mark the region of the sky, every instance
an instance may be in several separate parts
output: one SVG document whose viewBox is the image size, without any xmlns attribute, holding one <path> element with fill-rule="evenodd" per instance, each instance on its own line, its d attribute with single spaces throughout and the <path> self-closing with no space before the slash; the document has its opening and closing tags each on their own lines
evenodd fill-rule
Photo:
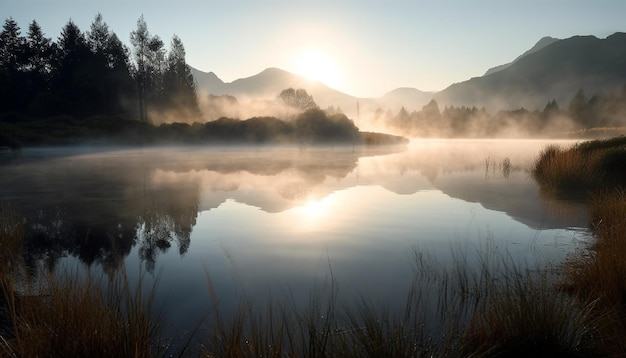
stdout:
<svg viewBox="0 0 626 358">
<path fill-rule="evenodd" d="M 0 0 L 0 13 L 4 19 L 11 17 L 17 21 L 25 35 L 30 21 L 37 20 L 47 37 L 57 39 L 62 28 L 70 19 L 86 32 L 98 12 L 123 42 L 129 45 L 129 34 L 136 28 L 137 20 L 143 15 L 150 32 L 160 36 L 168 46 L 174 33 L 181 38 L 186 50 L 188 64 L 204 72 L 213 72 L 226 83 L 254 75 L 270 67 L 275 67 L 322 81 L 331 87 L 358 97 L 378 97 L 398 87 L 411 87 L 427 91 L 439 91 L 451 85 L 483 74 L 488 68 L 509 62 L 531 47 L 543 36 L 566 38 L 577 35 L 592 35 L 602 38 L 616 32 L 626 32 L 626 0 L 530 0 L 522 1 L 450 0 L 432 1 L 334 0 L 303 1 L 265 0 L 169 0 L 113 0 L 103 1 L 81 0 Z"/>
</svg>

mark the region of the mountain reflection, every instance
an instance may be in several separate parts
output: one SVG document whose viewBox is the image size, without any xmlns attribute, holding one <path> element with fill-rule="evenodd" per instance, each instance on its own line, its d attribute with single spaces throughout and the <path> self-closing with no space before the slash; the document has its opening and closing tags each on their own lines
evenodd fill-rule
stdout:
<svg viewBox="0 0 626 358">
<path fill-rule="evenodd" d="M 230 198 L 271 211 L 281 211 L 288 207 L 285 203 L 273 204 L 268 192 L 275 192 L 287 202 L 296 200 L 309 192 L 311 188 L 329 178 L 342 178 L 354 170 L 360 156 L 387 153 L 391 148 L 376 150 L 355 150 L 351 148 L 323 149 L 170 149 L 114 151 L 84 154 L 71 150 L 61 154 L 57 149 L 50 156 L 43 150 L 26 151 L 19 157 L 2 157 L 0 171 L 0 201 L 23 216 L 26 224 L 25 237 L 25 258 L 31 266 L 40 261 L 53 271 L 60 258 L 72 255 L 87 265 L 100 264 L 106 270 L 115 270 L 136 245 L 141 259 L 149 270 L 153 269 L 158 255 L 176 245 L 180 254 L 184 255 L 190 247 L 190 235 L 199 211 L 214 208 Z"/>
<path fill-rule="evenodd" d="M 32 266 L 41 261 L 52 271 L 61 257 L 74 256 L 87 265 L 99 264 L 107 271 L 117 269 L 134 248 L 148 270 L 153 270 L 159 255 L 175 248 L 181 256 L 190 249 L 192 232 L 199 212 L 217 208 L 230 199 L 270 213 L 282 212 L 295 207 L 301 207 L 328 197 L 331 193 L 357 186 L 378 185 L 398 194 L 408 195 L 425 190 L 440 190 L 446 194 L 467 201 L 480 202 L 484 207 L 504 212 L 526 225 L 540 229 L 586 226 L 585 208 L 576 209 L 565 217 L 551 214 L 541 198 L 537 188 L 525 172 L 534 157 L 528 153 L 528 146 L 515 143 L 426 141 L 412 144 L 409 148 L 382 148 L 372 149 L 347 147 L 327 148 L 187 148 L 143 149 L 85 153 L 71 150 L 51 156 L 43 150 L 26 151 L 18 157 L 0 157 L 0 200 L 24 217 L 26 223 L 25 258 Z M 496 171 L 496 163 L 506 159 L 511 164 Z M 542 145 L 534 145 L 534 154 L 542 150 Z"/>
</svg>

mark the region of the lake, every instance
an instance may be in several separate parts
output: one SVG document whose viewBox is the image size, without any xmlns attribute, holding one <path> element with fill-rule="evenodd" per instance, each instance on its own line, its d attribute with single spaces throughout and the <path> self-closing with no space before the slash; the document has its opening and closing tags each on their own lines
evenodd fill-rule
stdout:
<svg viewBox="0 0 626 358">
<path fill-rule="evenodd" d="M 414 255 L 421 251 L 442 265 L 452 265 L 460 253 L 470 258 L 493 249 L 516 260 L 521 266 L 558 265 L 574 250 L 589 240 L 586 205 L 573 201 L 557 201 L 542 193 L 527 171 L 547 143 L 573 144 L 567 141 L 515 140 L 413 140 L 407 146 L 370 148 L 352 147 L 243 147 L 93 148 L 27 149 L 18 154 L 0 155 L 0 202 L 26 219 L 25 258 L 31 265 L 45 267 L 58 273 L 77 269 L 108 273 L 124 268 L 132 281 L 143 271 L 147 282 L 159 279 L 157 301 L 165 316 L 164 333 L 177 336 L 189 330 L 210 309 L 209 280 L 220 302 L 220 309 L 230 312 L 242 295 L 262 302 L 269 297 L 288 296 L 300 303 L 326 287 L 332 278 L 346 302 L 363 297 L 390 305 L 401 305 L 415 269 Z"/>
</svg>

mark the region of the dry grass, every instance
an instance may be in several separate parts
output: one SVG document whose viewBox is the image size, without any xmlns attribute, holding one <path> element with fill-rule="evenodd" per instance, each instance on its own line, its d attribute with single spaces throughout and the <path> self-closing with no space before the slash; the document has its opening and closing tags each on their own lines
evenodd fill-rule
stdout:
<svg viewBox="0 0 626 358">
<path fill-rule="evenodd" d="M 141 281 L 136 289 L 132 288 L 123 271 L 113 277 L 95 276 L 90 273 L 80 275 L 78 271 L 57 275 L 26 267 L 21 258 L 21 249 L 23 237 L 23 225 L 12 212 L 3 209 L 0 219 L 0 244 L 2 248 L 0 271 L 1 306 L 3 314 L 2 329 L 0 333 L 0 355 L 14 357 L 148 357 L 156 355 L 155 343 L 158 339 L 158 326 L 151 320 L 152 302 L 156 289 L 156 285 L 143 294 Z"/>
<path fill-rule="evenodd" d="M 593 232 L 595 240 L 589 248 L 573 255 L 563 267 L 563 279 L 559 286 L 561 290 L 576 298 L 580 302 L 594 302 L 592 313 L 597 317 L 602 317 L 602 323 L 599 327 L 603 341 L 603 353 L 608 356 L 620 356 L 621 352 L 626 352 L 626 259 L 626 193 L 623 188 L 626 183 L 626 137 L 618 137 L 606 140 L 598 140 L 580 143 L 568 149 L 549 147 L 542 153 L 533 170 L 533 174 L 543 188 L 552 193 L 576 194 L 585 197 L 589 206 L 590 218 L 589 228 Z"/>
<path fill-rule="evenodd" d="M 586 197 L 588 193 L 608 187 L 614 187 L 626 184 L 626 137 L 618 137 L 613 139 L 603 140 L 597 140 L 579 143 L 569 148 L 564 148 L 554 145 L 549 146 L 543 150 L 538 159 L 531 170 L 532 175 L 538 182 L 543 190 L 559 195 Z"/>
<path fill-rule="evenodd" d="M 626 351 L 626 262 L 624 258 L 626 254 L 626 193 L 622 188 L 596 193 L 591 196 L 590 205 L 591 229 L 595 235 L 595 240 L 592 246 L 587 250 L 570 259 L 565 266 L 565 276 L 562 285 L 563 290 L 572 294 L 582 300 L 598 300 L 598 307 L 610 313 L 611 320 L 608 333 L 610 346 L 612 351 Z"/>
<path fill-rule="evenodd" d="M 555 289 L 553 273 L 546 270 L 523 270 L 514 265 L 511 259 L 491 252 L 479 258 L 479 267 L 469 265 L 470 259 L 466 254 L 456 257 L 455 267 L 444 267 L 425 259 L 421 253 L 416 252 L 416 275 L 406 295 L 406 303 L 404 309 L 391 312 L 387 306 L 375 304 L 364 298 L 358 302 L 339 303 L 335 283 L 325 297 L 312 299 L 304 309 L 298 309 L 292 299 L 272 300 L 266 308 L 261 309 L 244 300 L 232 317 L 222 317 L 219 313 L 219 305 L 215 305 L 213 323 L 207 334 L 206 344 L 202 348 L 202 355 L 208 357 L 496 357 L 540 355 L 583 357 L 602 356 L 607 350 L 602 345 L 606 338 L 609 315 L 598 314 L 597 301 L 580 301 L 565 293 Z"/>
<path fill-rule="evenodd" d="M 128 357 L 150 357 L 158 328 L 150 320 L 151 296 L 145 298 L 139 288 L 133 292 L 123 274 L 110 280 L 93 278 L 90 274 L 86 279 L 79 279 L 77 274 L 70 274 L 62 278 L 54 277 L 50 275 L 40 275 L 36 283 L 28 283 L 24 290 L 19 290 L 19 283 L 6 278 L 7 286 L 13 289 L 7 295 L 13 326 L 14 338 L 6 342 L 5 349 L 19 356 L 76 357 L 82 356 L 97 357 L 123 356 Z"/>
<path fill-rule="evenodd" d="M 505 282 L 485 284 L 482 293 L 484 299 L 477 303 L 477 308 L 464 332 L 463 351 L 470 357 L 527 357 L 531 356 L 584 357 L 600 356 L 602 348 L 600 339 L 606 316 L 596 314 L 596 301 L 581 302 L 562 292 L 557 291 L 544 272 L 537 277 L 533 274 L 512 269 L 504 278 Z"/>
</svg>

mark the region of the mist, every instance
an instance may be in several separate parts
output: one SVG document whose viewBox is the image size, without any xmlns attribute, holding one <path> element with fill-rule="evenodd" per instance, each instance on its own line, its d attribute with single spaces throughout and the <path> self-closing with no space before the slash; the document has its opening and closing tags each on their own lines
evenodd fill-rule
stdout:
<svg viewBox="0 0 626 358">
<path fill-rule="evenodd" d="M 608 94 L 594 94 L 590 99 L 580 89 L 563 108 L 554 100 L 549 101 L 542 110 L 531 110 L 523 108 L 490 112 L 484 108 L 461 106 L 446 106 L 441 108 L 436 100 L 432 100 L 419 110 L 409 111 L 402 107 L 397 113 L 381 108 L 361 115 L 361 124 L 375 130 L 409 137 L 426 138 L 599 138 L 609 136 L 622 135 L 626 133 L 626 86 L 622 89 Z"/>
</svg>

